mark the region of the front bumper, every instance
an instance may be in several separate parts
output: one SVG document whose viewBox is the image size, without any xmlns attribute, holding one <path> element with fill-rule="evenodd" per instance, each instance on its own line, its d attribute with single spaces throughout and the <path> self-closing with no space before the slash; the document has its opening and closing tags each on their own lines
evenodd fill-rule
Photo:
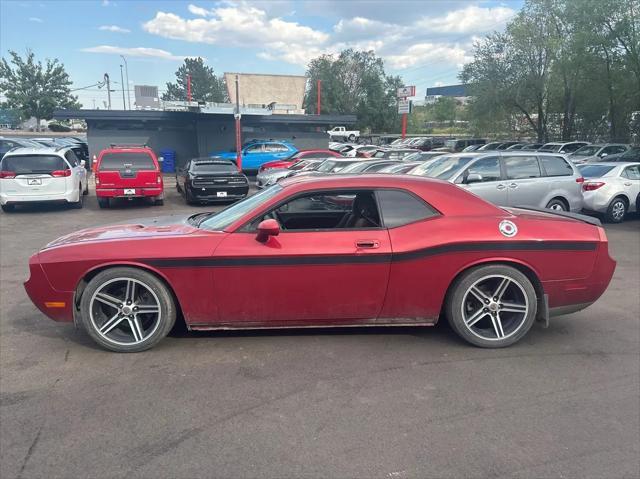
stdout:
<svg viewBox="0 0 640 479">
<path fill-rule="evenodd" d="M 30 299 L 38 309 L 48 317 L 56 321 L 67 322 L 73 321 L 73 308 L 74 292 L 58 291 L 51 285 L 41 265 L 38 260 L 38 254 L 34 254 L 29 260 L 30 276 L 28 280 L 24 283 L 24 287 Z"/>
<path fill-rule="evenodd" d="M 102 188 L 96 187 L 96 197 L 121 198 L 152 197 L 163 195 L 163 187 L 155 187 L 151 188 L 147 187 L 141 188 L 127 188 L 126 190 L 134 190 L 134 194 L 125 194 L 125 189 L 126 188 Z"/>
</svg>

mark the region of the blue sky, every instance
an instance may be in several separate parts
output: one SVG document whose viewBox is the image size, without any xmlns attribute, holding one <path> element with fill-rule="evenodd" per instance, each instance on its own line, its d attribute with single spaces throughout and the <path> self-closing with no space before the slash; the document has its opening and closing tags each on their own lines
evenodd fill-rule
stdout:
<svg viewBox="0 0 640 479">
<path fill-rule="evenodd" d="M 345 48 L 372 49 L 385 60 L 387 71 L 401 76 L 408 85 L 417 85 L 418 97 L 423 97 L 426 87 L 457 82 L 457 75 L 462 65 L 470 59 L 473 41 L 494 30 L 501 30 L 522 6 L 522 0 L 504 1 L 433 0 L 427 1 L 395 0 L 319 0 L 305 1 L 283 0 L 168 1 L 126 0 L 0 0 L 0 50 L 5 58 L 8 50 L 33 50 L 38 58 L 57 58 L 64 63 L 76 88 L 94 84 L 102 79 L 105 72 L 109 73 L 115 88 L 120 90 L 120 53 L 127 57 L 130 84 L 157 85 L 162 91 L 185 56 L 201 56 L 219 73 L 234 72 L 303 74 L 308 60 L 324 53 L 335 53 Z M 75 91 L 86 109 L 106 101 L 106 91 L 94 89 Z M 112 99 L 115 108 L 121 107 L 121 95 L 116 94 Z"/>
</svg>

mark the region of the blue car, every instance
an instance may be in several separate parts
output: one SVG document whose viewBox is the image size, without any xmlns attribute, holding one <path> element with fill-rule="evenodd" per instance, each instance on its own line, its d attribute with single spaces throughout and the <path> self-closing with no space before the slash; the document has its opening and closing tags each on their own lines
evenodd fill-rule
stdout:
<svg viewBox="0 0 640 479">
<path fill-rule="evenodd" d="M 267 162 L 287 158 L 297 152 L 297 148 L 287 141 L 261 140 L 257 140 L 249 143 L 244 146 L 242 152 L 242 171 L 256 172 L 261 165 Z M 236 151 L 222 151 L 220 152 L 212 152 L 210 156 L 230 160 L 235 162 L 236 158 Z"/>
</svg>

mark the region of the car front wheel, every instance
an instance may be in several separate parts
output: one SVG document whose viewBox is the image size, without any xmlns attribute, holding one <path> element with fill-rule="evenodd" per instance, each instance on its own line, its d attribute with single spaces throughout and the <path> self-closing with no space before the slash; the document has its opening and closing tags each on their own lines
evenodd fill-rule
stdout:
<svg viewBox="0 0 640 479">
<path fill-rule="evenodd" d="M 89 282 L 82 295 L 80 306 L 80 322 L 91 338 L 102 347 L 117 352 L 139 352 L 153 347 L 167 335 L 174 325 L 176 317 L 176 308 L 171 294 L 163 282 L 148 272 L 136 268 L 118 267 L 100 272 Z"/>
<path fill-rule="evenodd" d="M 512 267 L 504 265 L 489 265 L 471 269 L 456 281 L 449 293 L 446 308 L 447 318 L 455 332 L 466 341 L 476 346 L 488 348 L 500 348 L 514 344 L 526 334 L 534 322 L 537 310 L 537 296 L 531 281 L 520 271 Z"/>
</svg>

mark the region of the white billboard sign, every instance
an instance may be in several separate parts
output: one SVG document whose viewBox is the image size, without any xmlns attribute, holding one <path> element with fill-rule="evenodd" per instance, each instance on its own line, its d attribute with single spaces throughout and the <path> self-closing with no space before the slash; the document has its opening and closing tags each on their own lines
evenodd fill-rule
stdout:
<svg viewBox="0 0 640 479">
<path fill-rule="evenodd" d="M 397 97 L 400 98 L 404 98 L 411 97 L 415 96 L 416 87 L 414 86 L 404 86 L 397 89 Z"/>
<path fill-rule="evenodd" d="M 398 100 L 398 113 L 400 114 L 411 113 L 411 109 L 412 103 L 411 101 L 403 98 L 402 98 Z"/>
</svg>

